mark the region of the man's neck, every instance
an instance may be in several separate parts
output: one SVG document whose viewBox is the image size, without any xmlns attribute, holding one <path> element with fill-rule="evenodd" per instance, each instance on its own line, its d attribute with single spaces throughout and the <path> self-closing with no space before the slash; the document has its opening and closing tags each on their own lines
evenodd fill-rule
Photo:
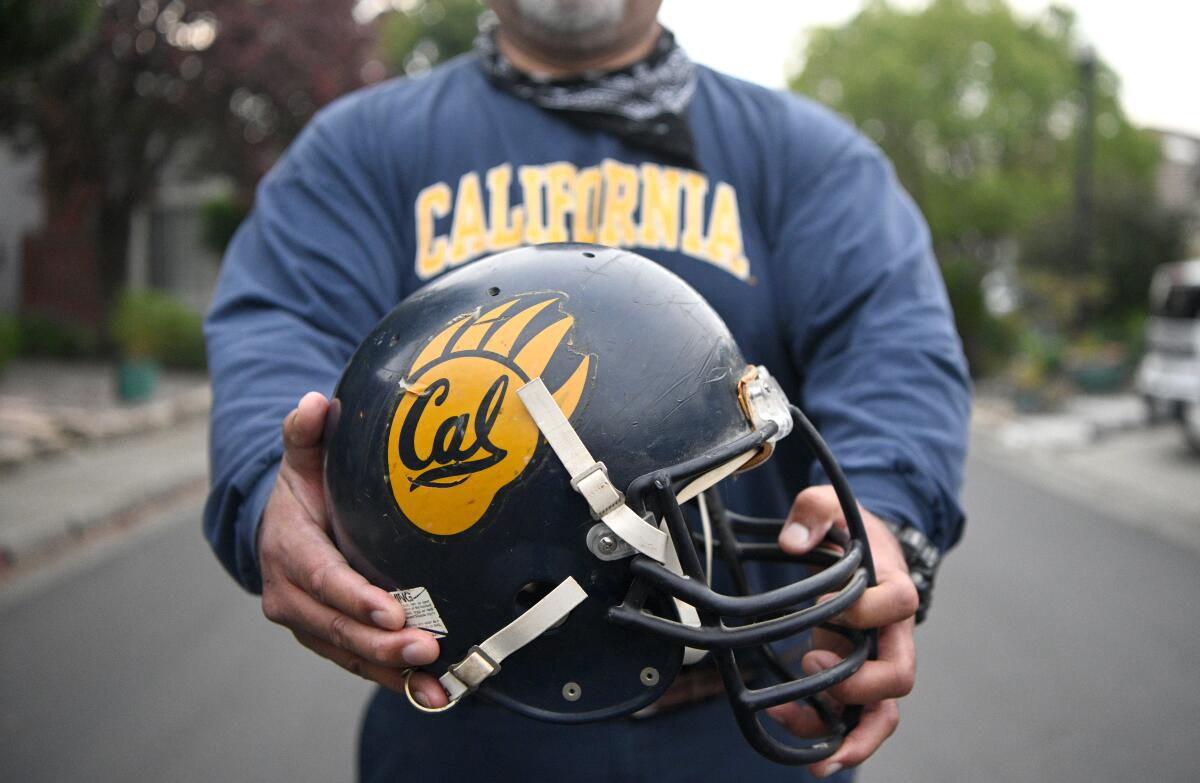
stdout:
<svg viewBox="0 0 1200 783">
<path fill-rule="evenodd" d="M 660 25 L 654 24 L 642 38 L 616 51 L 601 53 L 594 57 L 582 59 L 577 57 L 559 58 L 550 53 L 538 51 L 511 34 L 502 27 L 497 31 L 497 43 L 500 53 L 517 69 L 526 74 L 556 79 L 572 77 L 590 71 L 611 71 L 623 68 L 647 57 L 653 49 L 661 32 Z"/>
</svg>

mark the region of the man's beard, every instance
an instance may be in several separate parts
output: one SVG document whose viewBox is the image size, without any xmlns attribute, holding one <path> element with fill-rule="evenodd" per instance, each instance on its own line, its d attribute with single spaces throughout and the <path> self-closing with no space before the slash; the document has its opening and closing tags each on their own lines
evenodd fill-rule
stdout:
<svg viewBox="0 0 1200 783">
<path fill-rule="evenodd" d="M 598 42 L 614 35 L 625 13 L 625 0 L 516 0 L 515 4 L 525 24 L 538 30 L 545 36 L 562 35 L 584 36 Z"/>
</svg>

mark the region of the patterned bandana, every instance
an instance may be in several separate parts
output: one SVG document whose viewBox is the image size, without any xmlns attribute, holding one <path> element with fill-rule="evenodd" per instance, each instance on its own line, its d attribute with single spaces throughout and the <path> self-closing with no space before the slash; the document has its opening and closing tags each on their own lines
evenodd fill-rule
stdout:
<svg viewBox="0 0 1200 783">
<path fill-rule="evenodd" d="M 480 33 L 475 42 L 482 67 L 498 87 L 580 126 L 612 133 L 631 145 L 652 151 L 686 167 L 700 169 L 695 157 L 694 140 L 684 113 L 696 87 L 695 67 L 670 31 L 664 28 L 648 57 L 622 69 L 608 72 L 588 72 L 566 79 L 539 78 L 517 70 L 498 50 L 494 28 Z"/>
</svg>

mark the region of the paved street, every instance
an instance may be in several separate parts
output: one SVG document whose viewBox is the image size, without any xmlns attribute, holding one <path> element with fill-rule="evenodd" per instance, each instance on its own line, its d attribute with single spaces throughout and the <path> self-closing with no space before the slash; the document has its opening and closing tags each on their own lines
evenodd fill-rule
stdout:
<svg viewBox="0 0 1200 783">
<path fill-rule="evenodd" d="M 1033 483 L 1030 465 L 1011 455 L 1002 462 L 980 449 L 969 465 L 966 499 L 970 522 L 964 542 L 943 567 L 931 622 L 918 630 L 919 670 L 916 692 L 903 703 L 900 731 L 862 778 L 863 783 L 991 781 L 1196 781 L 1200 760 L 1200 554 L 1173 541 L 1174 528 L 1144 532 L 1155 520 L 1108 517 L 1078 500 L 1051 493 Z M 1077 496 L 1085 480 L 1076 473 L 1065 496 Z M 1062 485 L 1047 471 L 1036 484 Z M 1197 476 L 1192 498 L 1200 484 L 1200 465 L 1192 464 Z M 1174 438 L 1162 448 L 1177 449 Z"/>
<path fill-rule="evenodd" d="M 932 622 L 920 630 L 921 667 L 917 692 L 904 703 L 901 731 L 862 778 L 865 783 L 917 781 L 1192 781 L 1200 764 L 1200 553 L 1178 544 L 1171 530 L 1145 532 L 1117 517 L 1104 516 L 1075 489 L 1057 493 L 1050 465 L 1032 472 L 1027 461 L 994 449 L 978 448 L 970 466 L 967 500 L 972 519 L 967 538 L 943 570 Z M 53 572 L 0 591 L 0 781 L 331 781 L 352 779 L 354 727 L 367 687 L 298 647 L 287 633 L 268 624 L 218 567 L 198 535 L 199 502 L 191 501 L 132 534 L 53 566 Z"/>
<path fill-rule="evenodd" d="M 194 501 L 99 555 L 71 563 L 59 580 L 30 594 L 20 590 L 16 603 L 0 604 L 0 781 L 197 782 L 218 781 L 336 781 L 353 779 L 353 738 L 368 686 L 301 649 L 287 632 L 264 621 L 255 604 L 222 571 L 202 540 L 199 525 L 200 504 Z"/>
</svg>

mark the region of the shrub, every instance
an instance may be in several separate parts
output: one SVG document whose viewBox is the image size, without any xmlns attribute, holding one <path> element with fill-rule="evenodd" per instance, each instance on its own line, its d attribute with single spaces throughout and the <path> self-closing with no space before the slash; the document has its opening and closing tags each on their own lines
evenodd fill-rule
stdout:
<svg viewBox="0 0 1200 783">
<path fill-rule="evenodd" d="M 203 237 L 205 246 L 218 255 L 222 255 L 238 228 L 247 216 L 249 211 L 241 202 L 230 196 L 224 196 L 211 199 L 202 206 Z"/>
<path fill-rule="evenodd" d="M 137 291 L 124 294 L 115 308 L 110 324 L 110 336 L 125 358 L 154 358 L 169 366 L 200 368 L 205 367 L 205 357 L 201 318 L 183 303 L 167 295 L 152 291 Z"/>
<path fill-rule="evenodd" d="M 13 357 L 19 353 L 20 345 L 20 330 L 18 322 L 14 318 L 7 316 L 0 316 L 0 372 Z"/>
<path fill-rule="evenodd" d="M 46 314 L 30 313 L 21 315 L 18 321 L 18 342 L 21 354 L 28 356 L 63 358 L 74 358 L 96 355 L 99 343 L 98 336 L 93 328 L 80 323 Z"/>
</svg>

